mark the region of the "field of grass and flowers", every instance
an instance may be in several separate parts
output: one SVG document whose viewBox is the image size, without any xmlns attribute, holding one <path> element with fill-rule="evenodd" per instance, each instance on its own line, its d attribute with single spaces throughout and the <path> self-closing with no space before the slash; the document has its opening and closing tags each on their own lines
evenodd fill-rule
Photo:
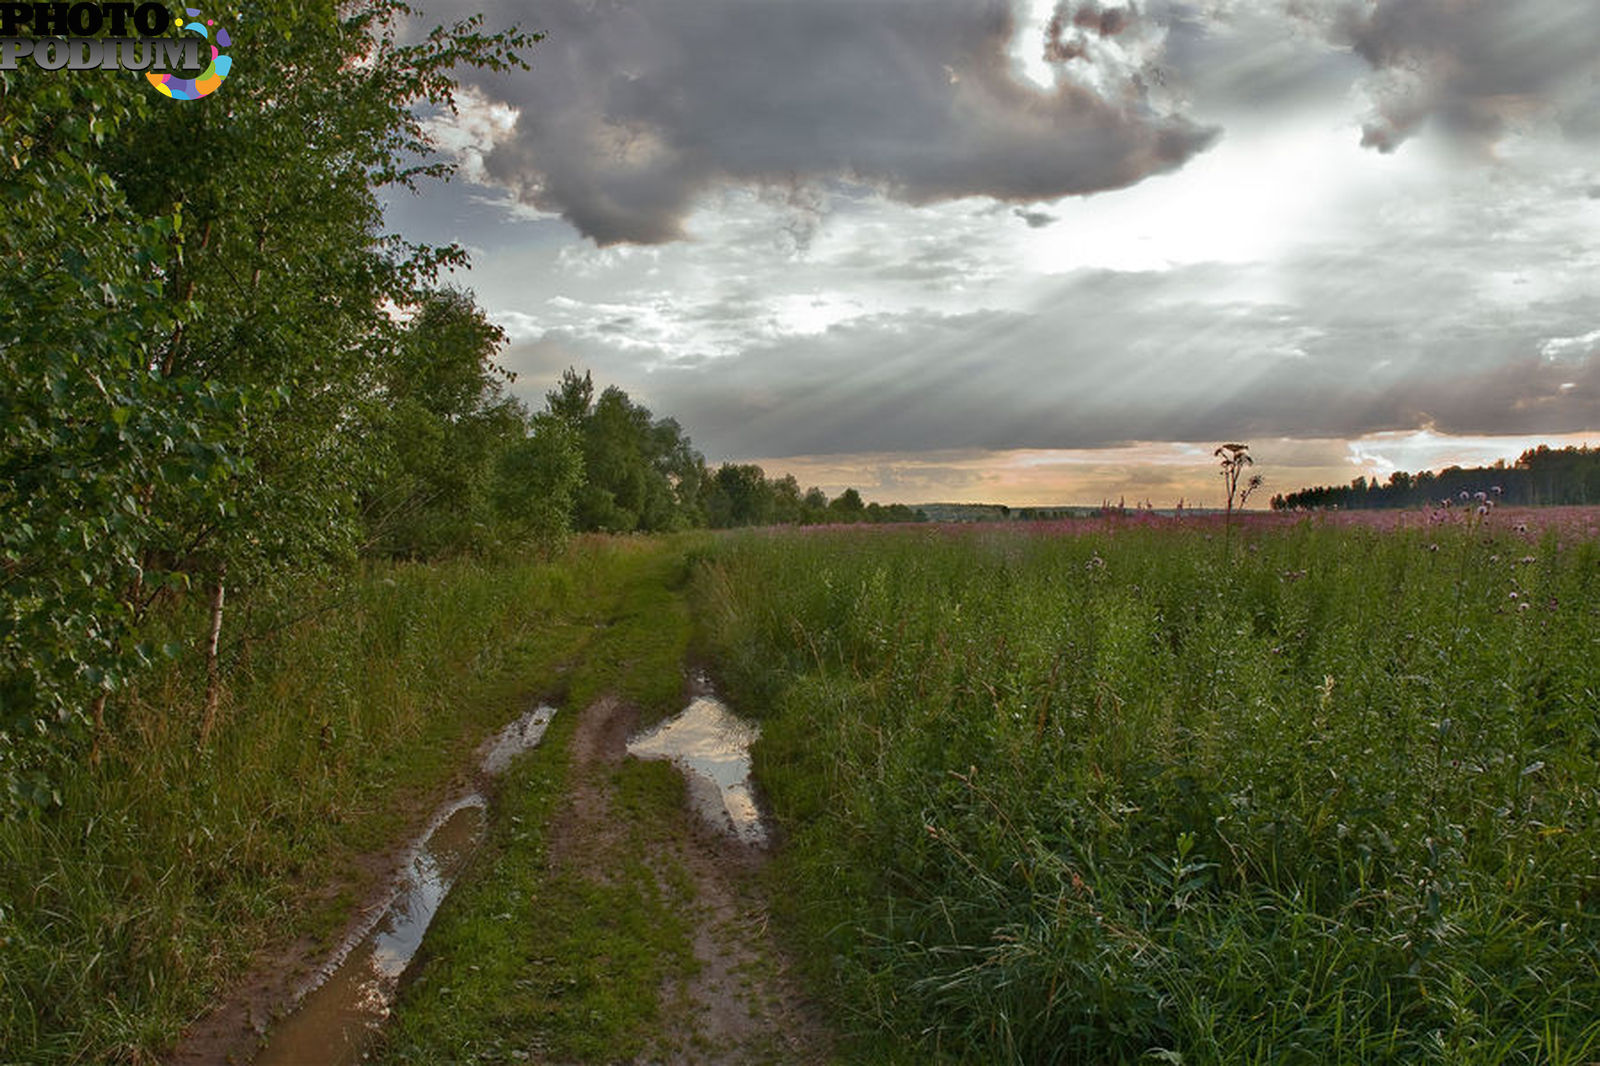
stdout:
<svg viewBox="0 0 1600 1066">
<path fill-rule="evenodd" d="M 787 925 L 811 972 L 875 1058 L 996 1062 L 1590 1062 L 1600 1055 L 1600 553 L 1593 512 L 1441 517 L 1371 529 L 1356 517 L 1253 516 L 1229 534 L 1214 519 L 745 534 L 720 541 L 699 567 L 695 593 L 704 644 L 741 710 L 765 717 L 755 764 L 787 837 L 773 874 L 791 889 Z"/>
</svg>

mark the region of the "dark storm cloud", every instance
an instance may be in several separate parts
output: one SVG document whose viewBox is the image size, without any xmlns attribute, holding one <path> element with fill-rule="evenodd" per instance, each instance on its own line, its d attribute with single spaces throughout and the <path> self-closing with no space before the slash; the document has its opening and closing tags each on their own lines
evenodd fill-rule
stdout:
<svg viewBox="0 0 1600 1066">
<path fill-rule="evenodd" d="M 1492 145 L 1513 121 L 1550 111 L 1571 135 L 1584 135 L 1594 123 L 1595 79 L 1600 73 L 1600 16 L 1591 0 L 1346 0 L 1336 5 L 1321 4 L 1323 17 L 1331 17 L 1334 37 L 1347 44 L 1380 75 L 1371 89 L 1377 110 L 1364 127 L 1363 144 L 1390 152 L 1429 121 L 1459 140 L 1476 145 Z"/>
<path fill-rule="evenodd" d="M 1018 78 L 1008 50 L 1017 25 L 1005 0 L 814 0 L 756 3 L 749 0 L 642 0 L 632 3 L 555 0 L 532 7 L 503 0 L 485 12 L 490 25 L 518 22 L 549 37 L 534 49 L 530 73 L 483 82 L 486 90 L 522 109 L 513 138 L 486 156 L 486 172 L 532 205 L 558 213 L 598 243 L 660 243 L 682 237 L 684 219 L 697 197 L 723 183 L 791 185 L 840 179 L 865 182 L 913 205 L 977 195 L 1021 203 L 1123 187 L 1179 166 L 1212 142 L 1217 132 L 1155 109 L 1137 77 L 1088 69 L 1094 57 L 1076 59 L 1086 78 L 1074 78 L 1070 61 L 1058 86 L 1046 90 Z M 1095 7 L 1095 34 L 1116 35 L 1131 14 Z"/>
</svg>

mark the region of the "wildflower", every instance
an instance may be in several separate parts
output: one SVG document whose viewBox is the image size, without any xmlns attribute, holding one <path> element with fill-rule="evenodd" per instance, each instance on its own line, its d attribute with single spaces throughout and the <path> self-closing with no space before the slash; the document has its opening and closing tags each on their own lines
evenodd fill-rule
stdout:
<svg viewBox="0 0 1600 1066">
<path fill-rule="evenodd" d="M 1530 608 L 1531 604 L 1527 602 L 1521 602 L 1517 605 L 1519 611 L 1525 611 Z"/>
<path fill-rule="evenodd" d="M 1521 558 L 1520 562 L 1525 565 L 1530 565 L 1538 561 L 1534 555 L 1527 555 Z"/>
<path fill-rule="evenodd" d="M 1480 505 L 1476 510 L 1476 514 L 1481 517 L 1486 515 L 1488 511 L 1487 505 Z"/>
<path fill-rule="evenodd" d="M 1509 598 L 1513 600 L 1519 600 L 1519 593 L 1515 591 L 1511 591 L 1509 594 Z"/>
<path fill-rule="evenodd" d="M 1527 534 L 1527 527 L 1525 523 L 1519 522 L 1514 527 L 1516 531 L 1521 534 Z"/>
</svg>

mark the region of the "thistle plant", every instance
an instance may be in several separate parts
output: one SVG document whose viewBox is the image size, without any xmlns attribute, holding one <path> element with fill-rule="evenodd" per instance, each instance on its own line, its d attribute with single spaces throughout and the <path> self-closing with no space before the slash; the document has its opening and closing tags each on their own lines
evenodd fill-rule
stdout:
<svg viewBox="0 0 1600 1066">
<path fill-rule="evenodd" d="M 1219 458 L 1221 463 L 1220 475 L 1224 480 L 1226 491 L 1225 537 L 1231 530 L 1232 513 L 1237 505 L 1241 510 L 1250 496 L 1265 483 L 1261 474 L 1251 474 L 1246 480 L 1243 476 L 1245 468 L 1253 465 L 1253 458 L 1249 455 L 1247 443 L 1225 443 L 1214 450 L 1214 456 Z M 1244 488 L 1240 488 L 1240 479 L 1244 479 Z"/>
</svg>

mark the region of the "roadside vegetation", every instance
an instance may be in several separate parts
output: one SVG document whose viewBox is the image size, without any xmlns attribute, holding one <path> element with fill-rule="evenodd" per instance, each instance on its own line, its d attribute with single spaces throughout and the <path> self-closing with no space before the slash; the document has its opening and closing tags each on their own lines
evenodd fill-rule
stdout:
<svg viewBox="0 0 1600 1066">
<path fill-rule="evenodd" d="M 1290 528 L 1244 529 L 1227 555 L 1221 530 L 1137 527 L 1064 536 L 975 528 L 739 536 L 719 542 L 695 577 L 703 638 L 740 710 L 764 717 L 755 763 L 787 838 L 771 875 L 790 892 L 786 928 L 869 1061 L 1586 1063 L 1600 1055 L 1600 730 L 1600 542 L 1458 526 L 1388 532 L 1303 522 Z"/>
<path fill-rule="evenodd" d="M 641 670 L 624 686 L 617 671 L 682 652 L 668 609 L 658 612 L 665 545 L 583 539 L 559 563 L 380 564 L 331 586 L 318 578 L 288 584 L 251 602 L 253 621 L 271 633 L 233 650 L 229 687 L 212 744 L 196 746 L 193 732 L 204 711 L 204 662 L 194 655 L 171 661 L 132 687 L 104 739 L 101 758 L 61 780 L 63 804 L 48 816 L 0 820 L 0 1062 L 147 1062 L 240 973 L 254 952 L 311 933 L 331 947 L 376 874 L 359 875 L 355 856 L 380 850 L 413 830 L 478 743 L 532 702 L 568 687 L 582 695 L 621 685 L 631 697 L 657 704 L 682 684 L 675 671 Z M 649 624 L 637 616 L 640 604 L 655 613 Z"/>
</svg>

